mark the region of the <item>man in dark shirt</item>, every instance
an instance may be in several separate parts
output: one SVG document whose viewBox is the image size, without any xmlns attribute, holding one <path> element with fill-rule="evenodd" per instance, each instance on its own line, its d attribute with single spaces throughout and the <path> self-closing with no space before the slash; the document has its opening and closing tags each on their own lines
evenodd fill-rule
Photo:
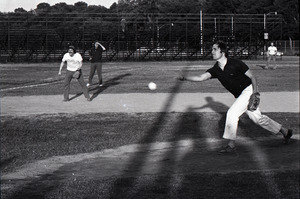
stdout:
<svg viewBox="0 0 300 199">
<path fill-rule="evenodd" d="M 266 116 L 261 114 L 259 107 L 254 111 L 247 110 L 248 103 L 251 95 L 258 92 L 256 80 L 248 66 L 243 62 L 239 60 L 227 58 L 227 47 L 225 43 L 219 41 L 214 43 L 212 49 L 212 53 L 213 59 L 217 61 L 215 65 L 204 73 L 198 76 L 186 76 L 182 75 L 178 78 L 181 80 L 196 81 L 204 81 L 213 78 L 217 78 L 221 83 L 229 92 L 233 94 L 236 99 L 232 105 L 227 112 L 225 128 L 224 133 L 222 137 L 229 140 L 228 145 L 220 150 L 221 153 L 225 153 L 232 152 L 236 150 L 235 143 L 236 137 L 239 118 L 245 112 L 253 122 L 270 131 L 276 134 L 280 132 L 284 137 L 284 141 L 287 145 L 292 134 L 292 130 L 285 128 L 280 124 Z"/>
<path fill-rule="evenodd" d="M 92 84 L 92 80 L 96 70 L 97 70 L 98 77 L 99 81 L 99 86 L 103 86 L 102 73 L 102 52 L 106 50 L 104 46 L 100 43 L 97 40 L 94 44 L 94 47 L 90 50 L 89 55 L 90 53 L 90 59 L 91 63 L 90 70 L 89 78 L 87 86 L 93 85 Z"/>
</svg>

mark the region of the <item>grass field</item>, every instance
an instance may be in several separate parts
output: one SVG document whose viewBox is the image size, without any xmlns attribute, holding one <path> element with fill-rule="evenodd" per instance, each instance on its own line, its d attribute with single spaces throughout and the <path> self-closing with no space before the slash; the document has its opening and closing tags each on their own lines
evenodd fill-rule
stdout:
<svg viewBox="0 0 300 199">
<path fill-rule="evenodd" d="M 206 198 L 299 198 L 299 140 L 295 139 L 285 146 L 281 144 L 281 137 L 275 136 L 253 124 L 246 116 L 242 116 L 239 125 L 239 152 L 233 155 L 221 156 L 213 152 L 225 142 L 221 139 L 224 126 L 226 111 L 197 113 L 192 111 L 182 112 L 157 112 L 107 113 L 100 110 L 98 113 L 70 114 L 66 113 L 19 116 L 13 114 L 1 117 L 1 198 Z M 170 93 L 170 100 L 177 93 L 222 93 L 226 92 L 217 80 L 212 80 L 201 83 L 185 82 L 178 87 L 176 79 L 180 70 L 187 70 L 191 73 L 202 73 L 214 63 L 211 61 L 182 62 L 129 62 L 103 63 L 104 88 L 92 87 L 89 92 L 97 99 L 103 94 L 158 93 Z M 13 96 L 45 96 L 62 95 L 63 77 L 57 77 L 59 63 L 44 63 L 42 64 L 5 64 L 0 66 L 0 89 L 1 99 Z M 266 63 L 261 60 L 245 60 L 257 78 L 260 92 L 299 92 L 299 57 L 283 57 L 283 60 L 278 60 L 278 70 L 263 70 L 258 66 Z M 299 134 L 299 113 L 295 112 L 275 112 L 265 113 L 275 120 L 295 130 L 296 138 Z M 73 80 L 71 90 L 72 96 L 82 92 L 78 83 Z M 90 65 L 86 62 L 83 67 L 84 80 L 87 80 Z M 150 91 L 146 85 L 152 81 L 158 85 L 157 91 Z M 97 75 L 93 79 L 96 84 Z M 1 109 L 6 105 L 1 103 Z"/>
<path fill-rule="evenodd" d="M 209 68 L 215 62 L 211 61 L 185 61 L 181 62 L 123 62 L 105 63 L 103 67 L 103 76 L 107 86 L 100 93 L 139 93 L 152 92 L 147 88 L 148 82 L 153 82 L 157 83 L 159 92 L 172 92 L 175 79 L 178 75 L 180 70 L 186 69 L 193 73 L 203 72 Z M 59 63 L 45 63 L 41 64 L 7 64 L 1 65 L 0 84 L 0 90 L 24 86 L 25 88 L 10 90 L 1 92 L 1 96 L 49 95 L 56 94 L 62 94 L 63 75 L 59 79 L 58 75 Z M 283 57 L 283 60 L 278 60 L 278 69 L 273 71 L 271 70 L 263 70 L 257 66 L 266 64 L 263 60 L 244 60 L 253 71 L 257 78 L 259 83 L 260 92 L 270 91 L 274 92 L 281 91 L 299 91 L 299 57 Z M 227 92 L 219 83 L 216 79 L 211 81 L 200 83 L 187 82 L 181 86 L 180 92 Z M 89 64 L 85 63 L 83 67 L 84 80 L 87 81 L 89 70 Z M 71 84 L 73 94 L 81 91 L 77 82 Z M 95 75 L 94 82 L 95 84 L 98 78 Z M 92 90 L 91 93 L 98 91 L 99 90 Z M 36 85 L 28 88 L 25 86 L 31 86 Z"/>
</svg>

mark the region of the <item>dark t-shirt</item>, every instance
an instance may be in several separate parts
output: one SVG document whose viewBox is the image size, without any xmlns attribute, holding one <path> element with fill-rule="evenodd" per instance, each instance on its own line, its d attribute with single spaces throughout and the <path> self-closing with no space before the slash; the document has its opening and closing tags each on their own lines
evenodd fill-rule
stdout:
<svg viewBox="0 0 300 199">
<path fill-rule="evenodd" d="M 211 68 L 206 71 L 211 74 L 212 78 L 217 78 L 225 88 L 237 98 L 242 92 L 242 91 L 252 83 L 250 78 L 244 74 L 249 70 L 249 67 L 243 62 L 239 60 L 233 59 L 228 58 L 226 64 L 224 68 L 224 71 L 218 66 L 218 62 Z"/>
<path fill-rule="evenodd" d="M 101 62 L 103 49 L 102 48 L 100 45 L 97 49 L 93 48 L 91 49 L 90 53 L 91 59 L 92 57 L 91 61 L 92 63 L 97 62 Z"/>
</svg>

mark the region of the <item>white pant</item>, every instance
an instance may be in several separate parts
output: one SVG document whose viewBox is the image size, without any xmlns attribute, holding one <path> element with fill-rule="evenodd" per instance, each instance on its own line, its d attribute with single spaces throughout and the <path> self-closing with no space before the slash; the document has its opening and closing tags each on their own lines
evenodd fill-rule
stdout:
<svg viewBox="0 0 300 199">
<path fill-rule="evenodd" d="M 226 120 L 225 129 L 223 136 L 223 138 L 232 140 L 236 140 L 236 136 L 237 132 L 239 117 L 245 112 L 253 122 L 259 125 L 265 129 L 276 134 L 280 131 L 282 125 L 278 123 L 266 116 L 261 114 L 259 108 L 256 110 L 252 112 L 247 110 L 247 106 L 249 101 L 249 99 L 253 91 L 252 85 L 251 85 L 246 88 L 245 88 L 241 94 L 232 105 L 227 112 Z"/>
</svg>

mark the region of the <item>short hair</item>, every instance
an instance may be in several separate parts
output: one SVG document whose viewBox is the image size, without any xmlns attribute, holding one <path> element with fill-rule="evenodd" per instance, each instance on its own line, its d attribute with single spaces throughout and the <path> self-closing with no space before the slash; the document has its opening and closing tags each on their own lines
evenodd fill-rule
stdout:
<svg viewBox="0 0 300 199">
<path fill-rule="evenodd" d="M 72 49 L 74 52 L 75 54 L 76 52 L 75 46 L 71 45 L 67 48 L 70 49 Z"/>
<path fill-rule="evenodd" d="M 225 57 L 228 57 L 228 52 L 226 43 L 220 40 L 219 41 L 215 41 L 213 44 L 219 45 L 218 46 L 220 49 L 222 54 L 223 51 L 225 53 Z"/>
</svg>

